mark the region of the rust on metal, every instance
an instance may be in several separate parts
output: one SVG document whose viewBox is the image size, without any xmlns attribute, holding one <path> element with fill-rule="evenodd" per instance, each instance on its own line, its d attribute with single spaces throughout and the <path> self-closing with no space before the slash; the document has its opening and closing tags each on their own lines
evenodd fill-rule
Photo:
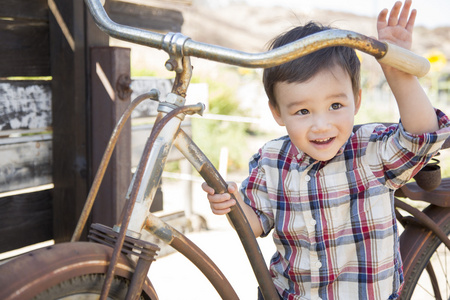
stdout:
<svg viewBox="0 0 450 300">
<path fill-rule="evenodd" d="M 106 272 L 108 266 L 112 251 L 110 247 L 99 244 L 87 242 L 79 242 L 75 243 L 62 243 L 40 249 L 20 256 L 0 265 L 0 281 L 3 284 L 0 290 L 0 299 L 5 300 L 15 300 L 30 299 L 53 286 L 68 279 L 88 274 L 101 274 Z M 131 280 L 134 270 L 134 263 L 122 254 L 117 262 L 117 269 L 116 274 L 121 277 Z M 156 292 L 148 279 L 144 282 L 143 291 L 153 299 L 157 299 Z M 25 268 L 28 272 L 22 272 Z"/>
<path fill-rule="evenodd" d="M 183 67 L 181 72 L 177 72 L 176 75 L 174 83 L 172 89 L 172 93 L 176 94 L 184 98 L 186 97 L 186 92 L 190 82 L 192 75 L 192 68 L 190 60 L 190 57 L 183 57 L 182 60 Z"/>
<path fill-rule="evenodd" d="M 158 254 L 156 254 L 160 249 L 158 246 L 152 243 L 129 236 L 126 236 L 122 250 L 122 253 L 128 255 L 132 255 L 142 259 L 154 261 L 154 257 Z M 112 248 L 114 247 L 118 233 L 111 228 L 102 224 L 94 223 L 91 227 L 88 237 L 89 240 L 95 242 L 108 246 Z"/>
<path fill-rule="evenodd" d="M 170 119 L 177 116 L 177 115 L 202 109 L 202 107 L 196 106 L 184 106 L 175 109 L 164 116 L 158 123 L 154 125 L 150 136 L 145 145 L 142 156 L 137 169 L 135 178 L 132 187 L 132 192 L 126 203 L 125 212 L 121 214 L 123 218 L 121 221 L 120 231 L 114 248 L 111 260 L 105 280 L 100 300 L 105 300 L 111 287 L 115 269 L 115 265 L 122 249 L 128 227 L 136 200 L 140 185 L 141 185 L 145 170 L 145 167 L 150 155 L 153 144 L 161 131 Z"/>
<path fill-rule="evenodd" d="M 250 263 L 262 292 L 266 299 L 276 299 L 278 295 L 256 239 L 245 215 L 242 210 L 238 202 L 232 207 L 231 211 L 228 215 L 232 224 L 236 230 L 247 255 Z M 192 164 L 209 185 L 214 188 L 216 192 L 221 193 L 227 191 L 227 185 L 225 181 L 220 175 L 213 165 L 192 140 L 190 137 L 180 130 L 174 143 L 177 148 Z"/>
<path fill-rule="evenodd" d="M 447 236 L 439 226 L 439 225 L 434 222 L 432 218 L 431 218 L 423 212 L 416 208 L 415 208 L 408 204 L 395 198 L 395 206 L 409 213 L 415 217 L 419 221 L 421 225 L 430 230 L 444 243 L 450 251 L 450 241 Z"/>
<path fill-rule="evenodd" d="M 223 299 L 239 299 L 233 288 L 227 279 L 221 271 L 209 257 L 196 245 L 181 233 L 152 214 L 149 214 L 144 229 L 145 229 L 175 249 L 191 261 L 205 276 L 209 280 L 221 297 Z"/>
<path fill-rule="evenodd" d="M 439 186 L 431 191 L 426 191 L 419 187 L 417 183 L 413 182 L 407 184 L 403 186 L 395 192 L 395 195 L 399 197 L 405 197 L 414 200 L 421 201 L 436 205 L 440 207 L 450 207 L 450 193 L 447 192 L 450 190 L 450 178 L 443 178 Z"/>
<path fill-rule="evenodd" d="M 131 95 L 133 91 L 131 88 L 131 79 L 129 75 L 127 74 L 121 74 L 117 80 L 116 85 L 116 89 L 119 99 L 124 100 L 128 99 Z"/>
<path fill-rule="evenodd" d="M 126 122 L 129 118 L 133 110 L 143 101 L 147 99 L 152 99 L 157 100 L 159 97 L 159 93 L 157 90 L 153 90 L 148 93 L 139 96 L 131 102 L 114 129 L 96 174 L 83 209 L 74 232 L 71 239 L 72 242 L 79 240 L 93 206 L 94 202 L 107 167 L 120 134 Z"/>
<path fill-rule="evenodd" d="M 414 216 L 403 217 L 396 208 L 396 214 L 398 221 L 406 228 L 400 237 L 400 249 L 403 262 L 403 266 L 405 282 L 407 282 L 417 263 L 422 257 L 418 255 L 420 250 L 425 244 L 433 241 L 434 239 L 441 238 L 436 236 L 433 231 L 429 229 L 427 225 L 423 222 L 418 220 L 415 215 L 417 211 L 406 204 L 402 205 L 401 200 L 396 198 L 395 201 L 395 206 L 400 208 L 400 207 L 408 209 L 408 212 Z M 430 205 L 420 212 L 425 214 L 427 218 L 431 219 L 434 224 L 440 228 L 448 226 L 448 216 L 450 213 L 450 208 L 441 207 L 433 205 Z M 446 236 L 444 241 L 449 239 Z"/>
</svg>

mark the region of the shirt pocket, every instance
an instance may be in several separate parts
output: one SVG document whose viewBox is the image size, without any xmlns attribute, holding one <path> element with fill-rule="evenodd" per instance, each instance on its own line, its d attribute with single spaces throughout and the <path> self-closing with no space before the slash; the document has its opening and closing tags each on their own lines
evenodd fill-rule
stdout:
<svg viewBox="0 0 450 300">
<path fill-rule="evenodd" d="M 371 209 L 375 199 L 368 199 L 371 193 L 376 193 L 376 189 L 380 186 L 378 181 L 371 173 L 367 173 L 364 168 L 349 171 L 323 175 L 318 177 L 318 187 L 322 198 L 319 202 L 323 208 L 322 213 L 326 221 L 334 227 L 349 223 L 354 216 L 359 215 Z"/>
</svg>

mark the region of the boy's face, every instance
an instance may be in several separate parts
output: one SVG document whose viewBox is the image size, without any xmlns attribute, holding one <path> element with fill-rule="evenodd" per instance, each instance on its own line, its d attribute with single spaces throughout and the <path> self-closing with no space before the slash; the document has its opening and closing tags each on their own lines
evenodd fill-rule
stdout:
<svg viewBox="0 0 450 300">
<path fill-rule="evenodd" d="M 292 141 L 296 147 L 316 160 L 323 161 L 329 160 L 334 157 L 350 136 L 354 126 L 354 117 L 360 106 L 361 91 L 356 100 L 353 91 L 350 76 L 341 67 L 336 66 L 329 69 L 321 71 L 308 81 L 300 83 L 293 83 L 277 82 L 274 87 L 274 93 L 278 106 L 278 110 L 270 105 L 273 116 L 280 126 L 285 126 Z"/>
</svg>

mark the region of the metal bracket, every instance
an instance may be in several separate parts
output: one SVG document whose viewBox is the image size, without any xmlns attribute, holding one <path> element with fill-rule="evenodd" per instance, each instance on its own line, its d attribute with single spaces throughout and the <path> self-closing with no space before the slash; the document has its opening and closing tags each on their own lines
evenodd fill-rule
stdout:
<svg viewBox="0 0 450 300">
<path fill-rule="evenodd" d="M 174 33 L 170 32 L 164 36 L 162 45 L 162 49 L 168 53 L 170 57 L 167 61 L 165 65 L 166 69 L 170 71 L 174 71 L 177 73 L 183 72 L 183 64 L 182 59 L 184 55 L 183 52 L 183 47 L 185 42 L 190 39 L 190 38 L 180 33 Z"/>
</svg>

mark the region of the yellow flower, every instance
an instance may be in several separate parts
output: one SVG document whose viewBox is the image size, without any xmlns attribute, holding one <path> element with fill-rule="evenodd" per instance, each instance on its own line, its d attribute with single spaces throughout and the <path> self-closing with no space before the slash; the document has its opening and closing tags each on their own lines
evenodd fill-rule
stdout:
<svg viewBox="0 0 450 300">
<path fill-rule="evenodd" d="M 355 51 L 358 58 L 361 64 L 363 61 L 363 56 L 361 52 L 357 50 Z"/>
<path fill-rule="evenodd" d="M 243 76 L 248 75 L 250 75 L 253 71 L 250 69 L 249 68 L 245 68 L 239 67 L 238 69 L 238 73 Z"/>
<path fill-rule="evenodd" d="M 434 71 L 439 71 L 445 67 L 447 63 L 447 60 L 445 56 L 441 51 L 434 49 L 430 51 L 425 55 L 425 56 L 429 61 L 431 65 L 431 70 Z"/>
</svg>

